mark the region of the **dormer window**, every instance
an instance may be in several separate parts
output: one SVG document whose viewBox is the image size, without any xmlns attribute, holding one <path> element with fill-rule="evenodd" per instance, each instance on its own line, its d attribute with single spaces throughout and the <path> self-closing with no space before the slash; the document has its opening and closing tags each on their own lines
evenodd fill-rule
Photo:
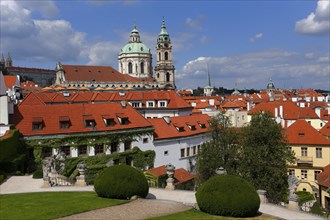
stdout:
<svg viewBox="0 0 330 220">
<path fill-rule="evenodd" d="M 96 123 L 94 117 L 91 115 L 85 115 L 83 116 L 84 120 L 84 123 L 85 127 L 90 128 L 92 128 L 96 126 Z"/>
<path fill-rule="evenodd" d="M 134 108 L 141 108 L 142 103 L 140 102 L 130 102 L 131 106 Z"/>
<path fill-rule="evenodd" d="M 185 131 L 183 126 L 174 125 L 176 129 L 180 132 L 184 132 Z"/>
<path fill-rule="evenodd" d="M 196 126 L 191 124 L 186 123 L 188 124 L 186 125 L 190 128 L 189 129 L 193 131 L 194 130 L 196 130 Z"/>
<path fill-rule="evenodd" d="M 115 124 L 114 118 L 108 115 L 104 115 L 102 116 L 105 126 L 109 127 L 110 126 L 114 126 Z"/>
<path fill-rule="evenodd" d="M 158 107 L 167 107 L 167 101 L 158 101 Z"/>
<path fill-rule="evenodd" d="M 147 101 L 147 106 L 148 108 L 152 108 L 155 107 L 155 102 L 153 101 Z"/>
<path fill-rule="evenodd" d="M 302 132 L 299 132 L 298 136 L 299 134 L 299 137 L 304 137 L 306 135 Z"/>
<path fill-rule="evenodd" d="M 60 116 L 59 119 L 60 125 L 60 129 L 68 129 L 70 126 L 71 125 L 70 120 L 68 116 Z"/>
<path fill-rule="evenodd" d="M 121 125 L 128 125 L 129 124 L 129 120 L 127 115 L 123 114 L 118 114 L 116 115 L 118 119 L 118 120 Z"/>
<path fill-rule="evenodd" d="M 202 128 L 206 128 L 206 127 L 205 123 L 198 122 L 198 125 Z"/>
<path fill-rule="evenodd" d="M 32 120 L 32 130 L 42 130 L 43 128 L 44 122 L 43 124 L 43 119 L 40 117 L 33 117 Z"/>
</svg>

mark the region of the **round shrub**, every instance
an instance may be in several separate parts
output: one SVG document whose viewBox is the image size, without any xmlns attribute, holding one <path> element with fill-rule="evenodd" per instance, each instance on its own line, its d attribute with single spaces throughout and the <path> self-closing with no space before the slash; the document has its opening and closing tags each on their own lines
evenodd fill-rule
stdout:
<svg viewBox="0 0 330 220">
<path fill-rule="evenodd" d="M 260 204 L 260 199 L 256 191 L 252 185 L 241 177 L 229 175 L 222 175 L 220 176 L 215 176 L 206 181 L 196 192 L 196 199 L 199 207 L 201 211 L 214 215 L 228 216 L 237 217 L 251 217 L 256 215 L 258 211 Z"/>
<path fill-rule="evenodd" d="M 94 188 L 98 196 L 107 198 L 124 199 L 129 199 L 135 195 L 145 198 L 147 196 L 149 189 L 148 183 L 143 173 L 135 168 L 125 165 L 114 165 L 116 166 L 111 166 L 107 168 L 102 172 L 97 177 L 94 182 Z"/>
</svg>

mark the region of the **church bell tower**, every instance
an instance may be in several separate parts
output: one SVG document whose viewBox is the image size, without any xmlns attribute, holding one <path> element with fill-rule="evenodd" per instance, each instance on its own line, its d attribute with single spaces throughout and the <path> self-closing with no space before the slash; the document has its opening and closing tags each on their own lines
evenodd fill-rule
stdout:
<svg viewBox="0 0 330 220">
<path fill-rule="evenodd" d="M 156 60 L 155 73 L 154 77 L 157 81 L 159 84 L 161 88 L 170 89 L 174 89 L 176 88 L 175 83 L 175 69 L 172 60 L 172 46 L 171 41 L 166 29 L 164 18 L 163 19 L 161 29 L 161 31 L 158 36 L 156 50 L 156 55 L 157 59 Z"/>
</svg>

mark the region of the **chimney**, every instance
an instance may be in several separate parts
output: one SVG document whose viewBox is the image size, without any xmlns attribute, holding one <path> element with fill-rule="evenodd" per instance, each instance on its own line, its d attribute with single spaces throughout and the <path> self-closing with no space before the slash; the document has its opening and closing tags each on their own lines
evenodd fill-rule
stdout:
<svg viewBox="0 0 330 220">
<path fill-rule="evenodd" d="M 283 118 L 283 108 L 282 104 L 279 108 L 280 113 L 279 111 L 279 113 L 281 118 Z"/>
<path fill-rule="evenodd" d="M 163 116 L 163 118 L 168 125 L 171 123 L 170 118 L 169 116 Z"/>
<path fill-rule="evenodd" d="M 250 102 L 247 102 L 247 111 L 250 111 L 251 105 L 250 107 Z"/>
<path fill-rule="evenodd" d="M 275 114 L 274 115 L 276 119 L 278 116 L 278 108 L 273 109 L 275 110 Z"/>
<path fill-rule="evenodd" d="M 120 102 L 121 105 L 124 110 L 126 107 L 126 101 L 124 100 Z"/>
<path fill-rule="evenodd" d="M 215 104 L 214 99 L 210 99 L 209 102 L 210 105 L 214 106 L 214 102 Z"/>
</svg>

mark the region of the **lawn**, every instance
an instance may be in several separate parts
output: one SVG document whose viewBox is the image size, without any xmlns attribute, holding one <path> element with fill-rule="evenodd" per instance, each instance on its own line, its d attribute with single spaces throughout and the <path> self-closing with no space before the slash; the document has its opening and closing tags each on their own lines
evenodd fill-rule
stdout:
<svg viewBox="0 0 330 220">
<path fill-rule="evenodd" d="M 87 211 L 110 206 L 126 203 L 128 201 L 122 200 L 99 198 L 95 192 L 45 192 L 43 193 L 32 193 L 16 194 L 0 195 L 0 220 L 7 219 L 52 219 L 66 216 Z"/>
<path fill-rule="evenodd" d="M 225 220 L 236 220 L 240 219 L 249 220 L 276 220 L 277 218 L 265 215 L 261 215 L 256 217 L 248 218 L 234 218 L 218 216 L 210 215 L 206 213 L 200 211 L 194 210 L 196 209 L 192 209 L 190 210 L 173 214 L 165 216 L 151 218 L 148 220 L 183 220 L 187 219 L 192 220 L 208 219 Z"/>
</svg>

